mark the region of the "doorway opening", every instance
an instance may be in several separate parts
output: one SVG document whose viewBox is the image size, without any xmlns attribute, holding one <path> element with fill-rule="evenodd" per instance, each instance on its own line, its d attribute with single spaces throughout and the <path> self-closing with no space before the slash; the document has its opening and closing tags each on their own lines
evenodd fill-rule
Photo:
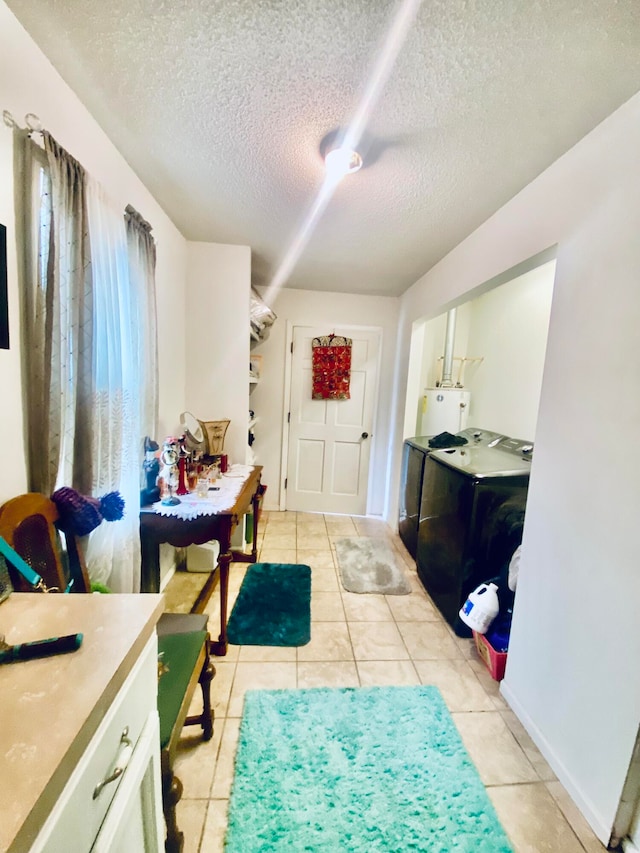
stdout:
<svg viewBox="0 0 640 853">
<path fill-rule="evenodd" d="M 459 636 L 471 636 L 470 628 L 460 616 L 465 599 L 482 583 L 497 582 L 508 618 L 515 588 L 507 585 L 507 569 L 522 540 L 528 487 L 544 368 L 555 271 L 555 259 L 532 268 L 433 319 L 414 325 L 410 366 L 413 394 L 407 396 L 398 521 L 399 536 L 416 562 L 418 576 L 447 621 Z"/>
<path fill-rule="evenodd" d="M 453 384 L 470 392 L 466 424 L 533 442 L 542 382 L 556 263 L 554 259 L 485 290 L 479 295 L 457 306 L 454 348 Z M 427 435 L 423 428 L 427 422 L 427 390 L 436 388 L 441 376 L 447 321 L 447 312 L 435 317 L 414 322 L 412 334 L 403 437 Z"/>
</svg>

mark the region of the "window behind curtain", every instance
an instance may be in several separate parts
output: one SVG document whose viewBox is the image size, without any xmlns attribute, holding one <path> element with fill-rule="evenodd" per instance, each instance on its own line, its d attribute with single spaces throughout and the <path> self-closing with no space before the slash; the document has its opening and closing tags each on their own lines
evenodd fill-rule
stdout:
<svg viewBox="0 0 640 853">
<path fill-rule="evenodd" d="M 86 548 L 88 568 L 92 580 L 104 583 L 116 592 L 139 591 L 139 552 L 138 515 L 143 432 L 140 415 L 146 390 L 143 353 L 156 344 L 144 340 L 150 325 L 140 320 L 149 310 L 146 286 L 130 269 L 124 211 L 118 211 L 98 183 L 88 178 L 86 198 L 93 297 L 91 329 L 92 349 L 92 388 L 90 404 L 66 413 L 69 418 L 81 418 L 84 429 L 90 419 L 91 463 L 90 479 L 82 488 L 70 478 L 68 462 L 73 454 L 74 433 L 61 430 L 57 487 L 69 485 L 93 496 L 100 496 L 109 491 L 118 491 L 125 498 L 125 517 L 116 523 L 104 523 L 92 533 Z M 56 212 L 53 205 L 52 180 L 46 153 L 32 143 L 31 195 L 32 263 L 34 282 L 31 299 L 42 308 L 51 297 L 50 267 L 56 229 Z M 62 351 L 62 384 L 70 393 L 65 395 L 69 406 L 79 406 L 75 392 L 74 351 L 87 340 L 86 325 L 79 338 L 74 324 L 78 319 L 72 312 L 64 292 L 65 276 L 60 276 L 59 312 L 38 331 L 47 339 L 43 345 L 51 350 L 56 334 Z"/>
</svg>

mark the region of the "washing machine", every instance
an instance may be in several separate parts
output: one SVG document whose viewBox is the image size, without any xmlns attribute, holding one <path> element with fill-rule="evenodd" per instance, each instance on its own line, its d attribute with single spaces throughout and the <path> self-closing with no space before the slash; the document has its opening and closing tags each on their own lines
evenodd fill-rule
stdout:
<svg viewBox="0 0 640 853">
<path fill-rule="evenodd" d="M 445 618 L 459 636 L 470 636 L 470 631 L 458 617 L 459 610 L 469 593 L 484 581 L 496 576 L 501 568 L 496 553 L 496 537 L 504 518 L 520 517 L 523 522 L 533 449 L 533 443 L 503 436 L 489 437 L 480 434 L 463 447 L 430 452 L 424 464 L 416 559 L 418 574 L 426 590 Z M 509 548 L 516 537 L 511 529 Z"/>
<path fill-rule="evenodd" d="M 418 532 L 422 494 L 424 467 L 426 459 L 434 449 L 428 444 L 435 436 L 418 436 L 405 439 L 403 447 L 398 525 L 399 534 L 409 553 L 415 559 L 417 554 Z M 494 432 L 473 427 L 461 430 L 454 435 L 464 438 L 466 443 L 475 446 L 493 446 L 506 438 L 504 435 Z"/>
</svg>

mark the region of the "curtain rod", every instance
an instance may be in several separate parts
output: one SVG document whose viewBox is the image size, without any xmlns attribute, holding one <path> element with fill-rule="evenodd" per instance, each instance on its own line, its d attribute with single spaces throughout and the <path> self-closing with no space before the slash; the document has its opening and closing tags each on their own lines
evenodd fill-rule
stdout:
<svg viewBox="0 0 640 853">
<path fill-rule="evenodd" d="M 44 130 L 41 121 L 37 115 L 33 113 L 27 113 L 24 120 L 26 127 L 22 129 L 9 110 L 4 110 L 2 114 L 5 125 L 13 129 L 28 130 L 29 134 L 38 133 L 43 134 Z"/>
</svg>

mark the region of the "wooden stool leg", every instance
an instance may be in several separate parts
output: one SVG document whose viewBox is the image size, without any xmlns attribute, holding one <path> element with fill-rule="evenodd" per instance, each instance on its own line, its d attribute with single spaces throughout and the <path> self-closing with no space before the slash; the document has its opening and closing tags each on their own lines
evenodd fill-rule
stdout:
<svg viewBox="0 0 640 853">
<path fill-rule="evenodd" d="M 165 849 L 166 853 L 182 853 L 184 845 L 184 835 L 178 828 L 176 818 L 176 807 L 182 796 L 183 790 L 182 782 L 171 772 L 164 781 L 163 790 L 163 808 L 167 834 L 165 842 Z"/>
<path fill-rule="evenodd" d="M 213 735 L 213 711 L 211 705 L 211 683 L 215 674 L 215 669 L 211 660 L 207 657 L 199 679 L 202 691 L 203 705 L 202 725 L 203 731 L 203 740 L 207 741 L 211 739 Z"/>
<path fill-rule="evenodd" d="M 188 716 L 184 722 L 184 726 L 189 726 L 197 724 L 201 726 L 203 731 L 203 740 L 207 741 L 211 739 L 213 735 L 213 728 L 214 714 L 211 703 L 211 683 L 216 673 L 216 671 L 210 657 L 210 639 L 207 637 L 205 648 L 205 657 L 198 680 L 202 690 L 203 710 L 201 714 Z"/>
</svg>

